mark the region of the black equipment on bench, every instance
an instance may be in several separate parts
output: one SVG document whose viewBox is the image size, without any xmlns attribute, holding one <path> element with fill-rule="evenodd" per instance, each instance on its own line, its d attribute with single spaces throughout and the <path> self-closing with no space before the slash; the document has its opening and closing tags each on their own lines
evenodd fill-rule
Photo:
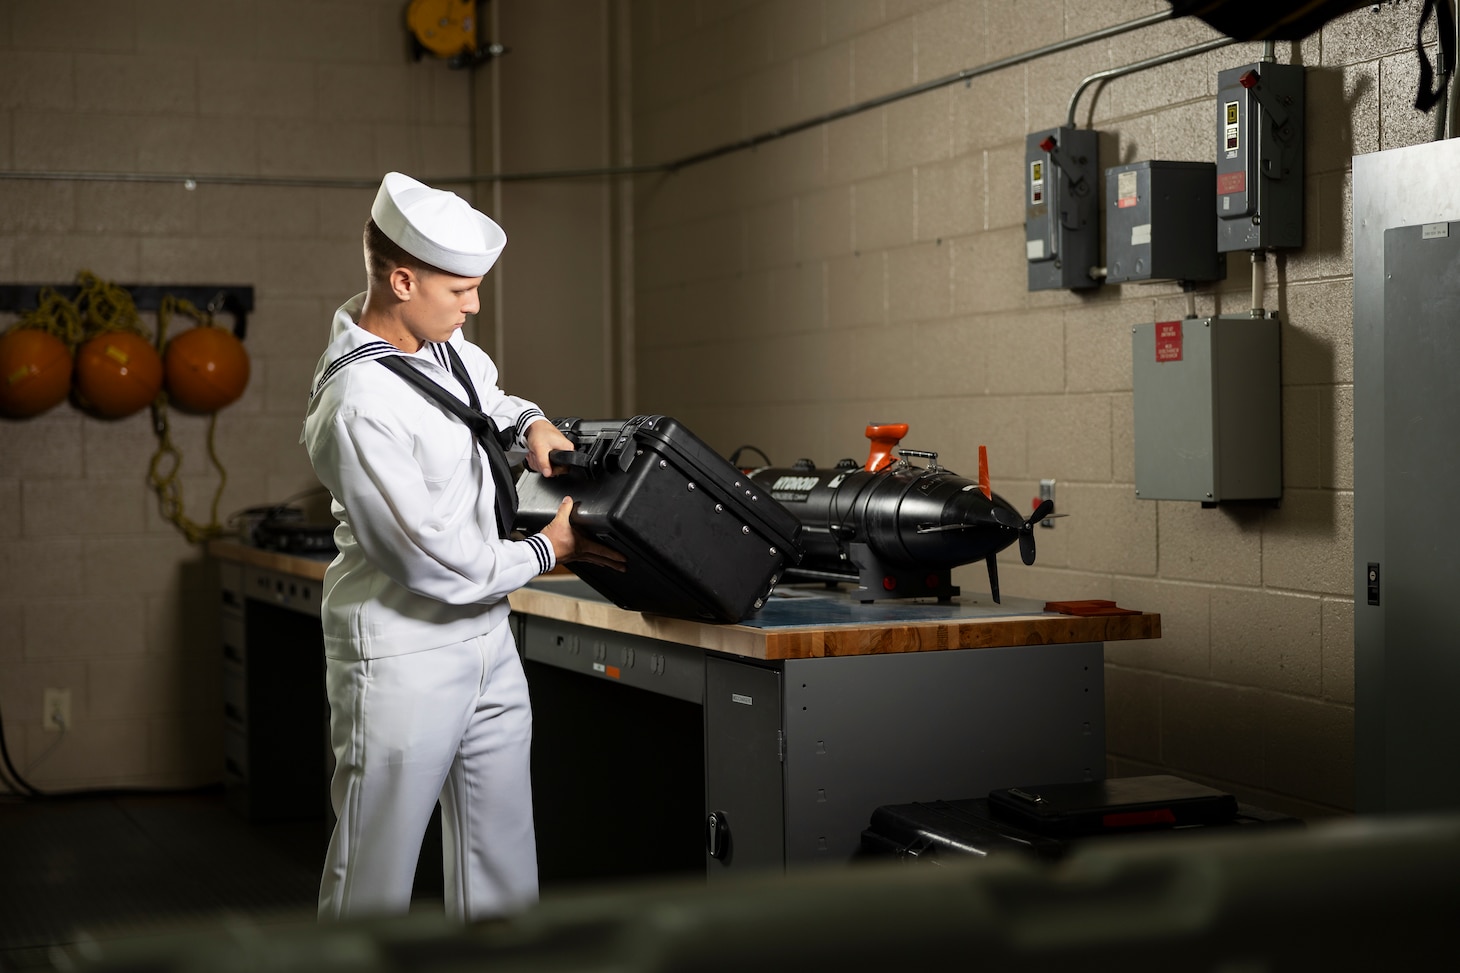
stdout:
<svg viewBox="0 0 1460 973">
<path fill-rule="evenodd" d="M 554 452 L 551 460 L 568 472 L 547 478 L 529 470 L 516 483 L 519 505 L 516 526 L 525 531 L 539 530 L 553 518 L 564 495 L 575 498 L 571 521 L 575 528 L 627 556 L 625 571 L 577 561 L 566 566 L 620 608 L 698 620 L 737 622 L 762 606 L 787 566 L 800 561 L 799 521 L 763 489 L 672 417 L 641 416 L 626 420 L 561 419 L 554 422 L 578 446 L 574 452 Z"/>
</svg>

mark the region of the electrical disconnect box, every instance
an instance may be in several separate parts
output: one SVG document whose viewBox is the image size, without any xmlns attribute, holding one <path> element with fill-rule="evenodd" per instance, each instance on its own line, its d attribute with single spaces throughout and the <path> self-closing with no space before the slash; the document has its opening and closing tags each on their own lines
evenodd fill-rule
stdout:
<svg viewBox="0 0 1460 973">
<path fill-rule="evenodd" d="M 1105 231 L 1108 283 L 1155 280 L 1208 281 L 1226 277 L 1225 255 L 1216 250 L 1215 167 L 1212 163 L 1168 161 L 1141 161 L 1105 170 Z"/>
<path fill-rule="evenodd" d="M 1280 499 L 1282 488 L 1279 322 L 1271 317 L 1221 316 L 1142 324 L 1133 327 L 1133 368 L 1136 495 L 1142 499 L 1188 500 L 1211 504 L 1234 500 Z"/>
<path fill-rule="evenodd" d="M 1222 252 L 1300 247 L 1303 241 L 1304 97 L 1304 68 L 1300 65 L 1260 62 L 1218 72 L 1216 210 L 1218 221 L 1218 250 Z"/>
<path fill-rule="evenodd" d="M 1098 132 L 1061 126 L 1026 136 L 1026 248 L 1029 290 L 1078 289 L 1097 287 L 1102 282 L 1090 272 L 1099 263 L 1098 154 Z"/>
</svg>

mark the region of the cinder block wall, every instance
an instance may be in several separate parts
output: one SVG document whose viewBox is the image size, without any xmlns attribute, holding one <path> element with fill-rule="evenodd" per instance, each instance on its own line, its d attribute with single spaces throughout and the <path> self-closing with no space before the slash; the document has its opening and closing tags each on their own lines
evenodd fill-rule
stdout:
<svg viewBox="0 0 1460 973">
<path fill-rule="evenodd" d="M 1203 509 L 1191 503 L 1138 501 L 1134 495 L 1130 326 L 1184 315 L 1186 299 L 1175 285 L 1110 286 L 1088 296 L 1026 290 L 1022 222 L 1024 134 L 1062 123 L 1080 78 L 1217 36 L 1195 19 L 1167 23 L 945 87 L 636 185 L 637 410 L 677 414 L 724 451 L 752 442 L 780 463 L 866 456 L 862 428 L 870 420 L 910 422 L 907 446 L 937 450 L 946 466 L 971 473 L 986 443 L 996 490 L 1024 506 L 1042 478 L 1055 478 L 1062 521 L 1037 533 L 1039 562 L 1027 569 L 1011 556 L 1001 564 L 1004 593 L 1046 599 L 1099 597 L 1163 614 L 1163 639 L 1107 645 L 1108 772 L 1116 774 L 1168 771 L 1220 785 L 1255 803 L 1311 816 L 1353 808 L 1352 433 L 1350 169 L 1353 155 L 1429 139 L 1433 121 L 1415 111 L 1417 0 L 1351 12 L 1299 44 L 1277 43 L 1277 59 L 1308 67 L 1306 246 L 1268 259 L 1264 306 L 1282 311 L 1284 491 L 1281 509 Z M 1159 0 L 738 0 L 641 0 L 633 5 L 635 161 L 664 162 L 1106 26 L 1170 9 Z M 1101 167 L 1144 159 L 1213 161 L 1216 72 L 1258 58 L 1261 45 L 1246 43 L 1111 82 L 1082 99 L 1077 120 L 1103 132 Z M 1197 313 L 1244 313 L 1250 305 L 1249 262 L 1234 254 L 1226 282 L 1197 290 Z M 988 590 L 981 564 L 955 578 L 969 592 Z"/>
<path fill-rule="evenodd" d="M 426 176 L 463 175 L 471 170 L 471 76 L 436 61 L 409 61 L 400 0 L 297 0 L 220 4 L 159 0 L 8 0 L 0 5 L 0 170 L 344 178 L 374 182 L 389 168 Z M 188 785 L 220 779 L 222 726 L 213 574 L 202 551 L 161 518 L 145 477 L 156 443 L 147 412 L 105 423 L 64 404 L 36 419 L 0 422 L 0 698 L 8 747 L 17 767 L 41 788 Z M 324 346 L 331 311 L 365 284 L 358 243 L 374 190 L 162 184 L 0 180 L 0 282 L 67 283 L 83 268 L 115 282 L 251 284 L 258 301 L 247 330 L 253 375 L 244 397 L 220 413 L 216 443 L 229 477 L 219 514 L 286 498 L 317 485 L 298 438 L 310 373 Z M 188 516 L 205 522 L 216 481 L 205 459 L 206 420 L 173 413 L 173 434 L 182 451 Z M 40 726 L 44 688 L 71 689 L 74 725 L 63 741 Z"/>
</svg>

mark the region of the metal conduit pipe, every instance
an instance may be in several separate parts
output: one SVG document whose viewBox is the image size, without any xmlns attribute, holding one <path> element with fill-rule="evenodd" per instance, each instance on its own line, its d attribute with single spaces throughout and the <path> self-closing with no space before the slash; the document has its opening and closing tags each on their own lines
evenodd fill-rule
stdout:
<svg viewBox="0 0 1460 973">
<path fill-rule="evenodd" d="M 913 96 L 1077 47 L 1171 20 L 1175 15 L 1173 8 L 1043 46 L 858 103 L 793 124 L 664 163 L 492 174 L 430 179 L 433 184 L 446 185 L 621 176 L 674 171 L 757 146 Z M 377 180 L 229 175 L 142 173 L 0 171 L 0 179 L 70 181 L 152 182 L 181 183 L 190 189 L 202 184 L 308 188 L 375 189 Z"/>
<path fill-rule="evenodd" d="M 1077 87 L 1069 102 L 1067 117 L 1067 127 L 1078 127 L 1076 120 L 1078 102 L 1085 91 L 1093 84 L 1136 73 L 1151 68 L 1177 61 L 1236 43 L 1235 39 L 1222 37 L 1210 41 L 1127 65 L 1098 72 L 1083 79 Z"/>
</svg>

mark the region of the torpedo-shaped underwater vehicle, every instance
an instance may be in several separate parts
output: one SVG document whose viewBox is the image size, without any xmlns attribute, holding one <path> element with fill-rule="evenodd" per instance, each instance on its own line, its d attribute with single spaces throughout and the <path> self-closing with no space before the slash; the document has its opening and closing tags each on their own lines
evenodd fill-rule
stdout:
<svg viewBox="0 0 1460 973">
<path fill-rule="evenodd" d="M 808 579 L 856 585 L 854 595 L 863 603 L 890 598 L 933 597 L 945 602 L 960 592 L 951 582 L 951 568 L 981 560 L 987 563 L 992 599 L 1000 602 L 996 554 L 1018 541 L 1024 564 L 1035 563 L 1034 526 L 1053 512 L 1053 500 L 1043 500 L 1028 518 L 990 489 L 986 450 L 981 446 L 979 476 L 976 482 L 937 466 L 937 453 L 899 448 L 897 460 L 891 453 L 908 430 L 907 424 L 872 424 L 865 429 L 872 446 L 865 465 L 846 458 L 830 469 L 819 469 L 809 460 L 800 460 L 790 468 L 763 468 L 746 470 L 753 480 L 801 520 L 802 561 L 785 571 L 785 580 Z M 926 466 L 912 465 L 913 458 L 926 460 Z"/>
</svg>

